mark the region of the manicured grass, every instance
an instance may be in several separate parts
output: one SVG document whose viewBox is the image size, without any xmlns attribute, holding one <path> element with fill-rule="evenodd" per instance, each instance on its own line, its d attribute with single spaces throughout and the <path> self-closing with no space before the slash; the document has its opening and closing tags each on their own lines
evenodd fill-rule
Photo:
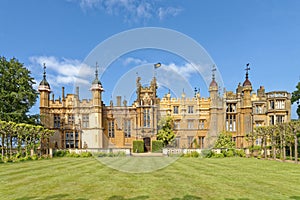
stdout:
<svg viewBox="0 0 300 200">
<path fill-rule="evenodd" d="M 44 200 L 57 199 L 95 199 L 124 200 L 153 199 L 157 200 L 164 199 L 176 199 L 180 200 L 199 199 L 300 199 L 300 165 L 270 161 L 245 158 L 208 159 L 190 158 L 181 158 L 165 168 L 149 173 L 126 173 L 108 167 L 94 158 L 55 158 L 51 160 L 29 161 L 25 162 L 0 164 L 0 199 L 40 199 Z"/>
</svg>

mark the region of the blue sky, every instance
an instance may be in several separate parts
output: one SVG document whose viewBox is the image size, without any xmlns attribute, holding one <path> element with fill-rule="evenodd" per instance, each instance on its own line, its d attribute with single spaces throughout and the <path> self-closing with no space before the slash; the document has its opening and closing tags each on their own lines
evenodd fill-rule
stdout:
<svg viewBox="0 0 300 200">
<path fill-rule="evenodd" d="M 74 79 L 83 84 L 90 84 L 94 71 L 93 66 L 86 66 L 82 63 L 91 51 L 102 42 L 116 34 L 132 29 L 147 27 L 160 27 L 175 30 L 191 38 L 201 45 L 208 53 L 217 67 L 227 90 L 235 90 L 238 83 L 244 81 L 246 63 L 250 63 L 250 78 L 255 92 L 261 85 L 265 86 L 266 91 L 281 90 L 293 91 L 300 77 L 300 1 L 294 0 L 247 0 L 230 0 L 226 1 L 216 0 L 148 0 L 141 1 L 131 0 L 49 0 L 42 1 L 34 0 L 21 1 L 11 0 L 3 0 L 0 4 L 0 16 L 1 20 L 0 37 L 0 55 L 10 58 L 15 57 L 29 68 L 37 82 L 41 81 L 42 69 L 41 63 L 45 61 L 48 67 L 47 76 L 56 97 L 60 96 L 60 87 L 65 86 L 68 92 L 73 92 Z M 153 49 L 143 49 L 125 54 L 116 59 L 103 74 L 101 81 L 105 89 L 104 102 L 108 105 L 116 83 L 126 72 L 157 61 L 164 63 L 165 67 L 171 67 L 187 80 L 193 86 L 199 87 L 203 96 L 207 96 L 207 88 L 201 77 L 195 73 L 186 60 L 179 56 L 171 53 Z M 126 99 L 132 99 L 131 94 L 122 94 Z M 296 118 L 294 106 L 292 116 Z M 36 106 L 32 112 L 39 111 Z"/>
</svg>

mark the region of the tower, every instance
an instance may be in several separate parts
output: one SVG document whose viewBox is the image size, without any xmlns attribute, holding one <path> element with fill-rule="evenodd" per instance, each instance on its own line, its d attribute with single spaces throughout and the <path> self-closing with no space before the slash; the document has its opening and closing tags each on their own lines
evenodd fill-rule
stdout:
<svg viewBox="0 0 300 200">
<path fill-rule="evenodd" d="M 96 62 L 95 78 L 93 82 L 92 83 L 91 89 L 92 95 L 92 106 L 93 108 L 90 114 L 91 115 L 93 115 L 91 117 L 95 118 L 95 123 L 93 127 L 95 127 L 94 129 L 95 138 L 97 138 L 96 143 L 94 147 L 101 148 L 103 148 L 104 143 L 103 132 L 103 112 L 102 97 L 102 93 L 104 90 L 100 81 L 98 77 L 98 66 Z"/>
<path fill-rule="evenodd" d="M 219 102 L 218 89 L 218 85 L 216 81 L 215 80 L 215 73 L 216 69 L 215 66 L 213 66 L 212 71 L 212 80 L 209 86 L 210 102 L 210 125 L 209 129 L 208 136 L 205 143 L 206 143 L 206 148 L 210 148 L 215 142 L 216 141 L 219 130 L 218 115 L 218 106 Z"/>
<path fill-rule="evenodd" d="M 252 132 L 252 104 L 251 99 L 252 85 L 249 79 L 249 75 L 248 73 L 250 69 L 249 64 L 249 62 L 246 66 L 246 75 L 242 90 L 243 93 L 241 111 L 241 134 L 242 138 L 247 134 L 251 132 Z M 236 141 L 237 143 L 237 147 L 242 148 L 243 148 L 244 144 L 243 145 L 244 141 L 242 140 L 240 141 Z"/>
<path fill-rule="evenodd" d="M 50 85 L 46 79 L 46 67 L 45 62 L 43 66 L 44 70 L 43 75 L 43 79 L 40 83 L 38 89 L 38 90 L 40 94 L 40 109 L 41 123 L 45 125 L 46 126 L 48 125 L 46 120 L 47 118 L 48 111 L 49 107 L 50 95 L 51 91 L 50 89 Z"/>
</svg>

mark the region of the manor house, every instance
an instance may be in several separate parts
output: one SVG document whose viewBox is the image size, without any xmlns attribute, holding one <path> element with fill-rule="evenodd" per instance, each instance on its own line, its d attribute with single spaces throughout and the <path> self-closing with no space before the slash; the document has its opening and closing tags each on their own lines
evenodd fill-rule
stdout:
<svg viewBox="0 0 300 200">
<path fill-rule="evenodd" d="M 174 124 L 173 128 L 176 135 L 174 146 L 178 148 L 210 148 L 220 132 L 227 132 L 232 133 L 232 138 L 236 143 L 237 148 L 243 148 L 248 146 L 245 136 L 257 126 L 267 126 L 290 121 L 291 109 L 291 95 L 285 91 L 276 91 L 266 92 L 262 85 L 255 94 L 252 89 L 252 85 L 248 76 L 248 67 L 243 84 L 238 84 L 236 92 L 226 91 L 220 96 L 218 84 L 215 79 L 214 70 L 212 74 L 212 78 L 209 88 L 209 97 L 202 97 L 198 91 L 194 97 L 187 97 L 183 92 L 180 98 L 173 98 L 169 92 L 161 98 L 157 97 L 157 82 L 154 76 L 149 86 L 142 86 L 140 82 L 141 78 L 137 76 L 136 85 L 137 98 L 132 105 L 127 105 L 127 101 L 118 96 L 115 105 L 112 101 L 107 106 L 102 100 L 103 85 L 98 78 L 97 68 L 91 87 L 92 99 L 79 99 L 79 87 L 74 94 L 66 94 L 62 86 L 62 97 L 58 99 L 50 98 L 50 86 L 46 79 L 46 74 L 44 66 L 44 76 L 38 88 L 40 95 L 40 110 L 41 122 L 48 128 L 56 131 L 50 139 L 50 147 L 63 149 L 70 148 L 132 148 L 133 140 L 143 140 L 147 151 L 151 151 L 151 141 L 156 139 L 159 120 L 167 116 L 171 116 Z"/>
</svg>

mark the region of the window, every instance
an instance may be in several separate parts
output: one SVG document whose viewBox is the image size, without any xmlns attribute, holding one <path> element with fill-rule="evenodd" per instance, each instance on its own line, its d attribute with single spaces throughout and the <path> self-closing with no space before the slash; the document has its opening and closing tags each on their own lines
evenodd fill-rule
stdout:
<svg viewBox="0 0 300 200">
<path fill-rule="evenodd" d="M 178 114 L 179 112 L 178 113 L 179 109 L 179 106 L 174 106 L 173 108 L 173 112 L 174 114 Z"/>
<path fill-rule="evenodd" d="M 143 114 L 143 123 L 144 127 L 150 127 L 150 109 L 144 109 Z"/>
<path fill-rule="evenodd" d="M 114 138 L 115 137 L 114 126 L 114 120 L 109 120 L 108 123 L 108 137 L 110 138 Z"/>
<path fill-rule="evenodd" d="M 188 141 L 188 148 L 192 148 L 193 144 L 193 136 L 189 136 L 187 137 Z"/>
<path fill-rule="evenodd" d="M 263 106 L 261 105 L 256 105 L 255 108 L 255 114 L 262 114 L 263 112 Z"/>
<path fill-rule="evenodd" d="M 279 100 L 277 101 L 276 102 L 276 108 L 279 109 L 285 109 L 285 101 L 283 100 Z"/>
<path fill-rule="evenodd" d="M 65 135 L 65 147 L 68 148 L 79 148 L 79 136 L 78 132 L 66 132 Z"/>
<path fill-rule="evenodd" d="M 228 131 L 232 131 L 230 132 L 235 131 L 236 131 L 236 116 L 234 115 L 226 115 L 226 130 Z"/>
<path fill-rule="evenodd" d="M 270 116 L 270 125 L 275 125 L 275 118 L 272 114 L 272 116 Z"/>
<path fill-rule="evenodd" d="M 226 112 L 236 112 L 236 105 L 232 103 L 228 103 L 227 106 Z"/>
<path fill-rule="evenodd" d="M 261 145 L 261 138 L 257 138 L 255 142 L 256 145 L 259 146 Z"/>
<path fill-rule="evenodd" d="M 180 121 L 175 121 L 174 124 L 174 129 L 178 129 L 176 130 L 180 129 Z"/>
<path fill-rule="evenodd" d="M 130 138 L 131 136 L 131 120 L 129 119 L 125 119 L 124 124 L 124 130 L 125 138 Z"/>
<path fill-rule="evenodd" d="M 199 136 L 198 139 L 199 148 L 202 148 L 200 149 L 204 148 L 204 136 Z"/>
<path fill-rule="evenodd" d="M 74 115 L 73 114 L 69 114 L 68 117 L 68 124 L 74 124 L 75 120 Z"/>
<path fill-rule="evenodd" d="M 188 129 L 193 129 L 193 125 L 194 121 L 192 120 L 188 120 Z"/>
<path fill-rule="evenodd" d="M 285 116 L 283 115 L 277 115 L 276 118 L 276 123 L 280 123 L 278 124 L 284 123 L 284 120 Z"/>
<path fill-rule="evenodd" d="M 54 114 L 54 128 L 60 128 L 60 115 L 56 114 Z"/>
<path fill-rule="evenodd" d="M 270 109 L 275 109 L 274 101 L 272 99 L 269 103 L 270 107 Z"/>
<path fill-rule="evenodd" d="M 83 114 L 82 117 L 82 127 L 84 128 L 88 128 L 89 126 L 89 115 L 87 114 Z"/>
<path fill-rule="evenodd" d="M 262 126 L 263 122 L 264 121 L 256 121 L 255 124 L 256 127 Z"/>
<path fill-rule="evenodd" d="M 188 106 L 188 113 L 190 113 L 190 114 L 194 112 L 194 107 L 192 106 Z"/>
<path fill-rule="evenodd" d="M 205 125 L 203 124 L 205 124 L 205 120 L 200 120 L 199 123 L 199 129 L 205 129 Z"/>
</svg>

